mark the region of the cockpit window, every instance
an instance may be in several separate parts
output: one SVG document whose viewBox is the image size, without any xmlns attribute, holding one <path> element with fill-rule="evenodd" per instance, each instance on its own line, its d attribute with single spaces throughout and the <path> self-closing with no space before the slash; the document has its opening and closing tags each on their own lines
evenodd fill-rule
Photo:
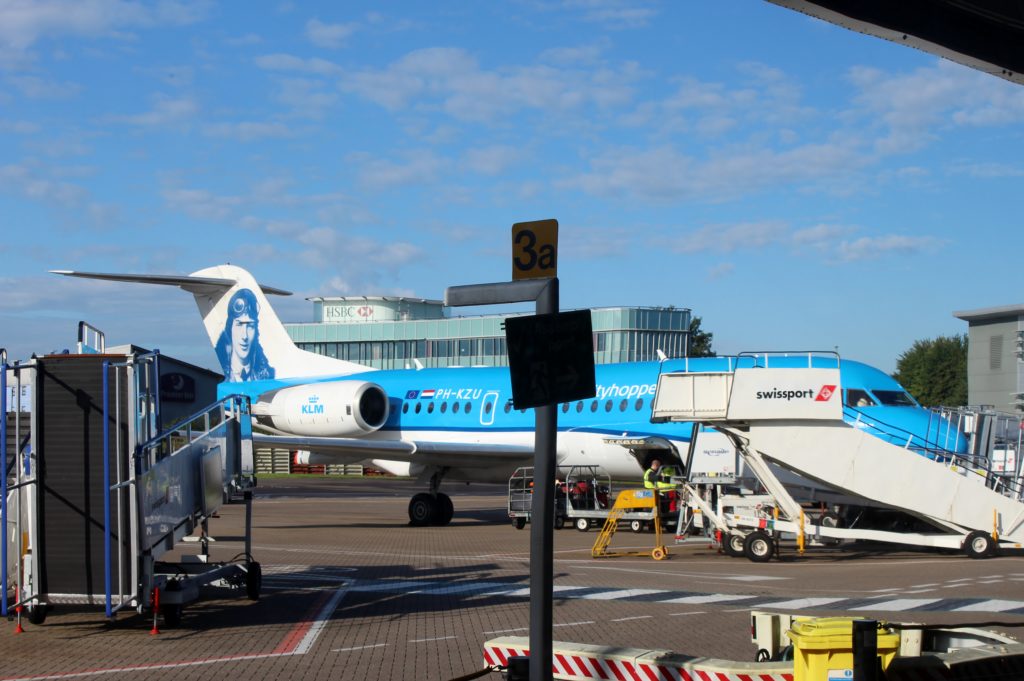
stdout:
<svg viewBox="0 0 1024 681">
<path fill-rule="evenodd" d="M 852 407 L 864 407 L 877 406 L 877 404 L 866 391 L 858 389 L 848 389 L 846 392 L 846 405 Z"/>
<path fill-rule="evenodd" d="M 916 403 L 910 395 L 904 391 L 896 390 L 873 390 L 874 394 L 883 405 L 888 406 L 916 406 Z"/>
</svg>

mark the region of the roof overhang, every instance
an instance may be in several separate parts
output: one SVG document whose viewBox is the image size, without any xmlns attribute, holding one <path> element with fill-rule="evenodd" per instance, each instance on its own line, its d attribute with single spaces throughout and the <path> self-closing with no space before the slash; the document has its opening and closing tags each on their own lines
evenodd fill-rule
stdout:
<svg viewBox="0 0 1024 681">
<path fill-rule="evenodd" d="M 769 0 L 768 1 L 853 30 L 916 48 L 1017 83 L 1024 82 L 1024 3 L 1013 0 Z"/>
</svg>

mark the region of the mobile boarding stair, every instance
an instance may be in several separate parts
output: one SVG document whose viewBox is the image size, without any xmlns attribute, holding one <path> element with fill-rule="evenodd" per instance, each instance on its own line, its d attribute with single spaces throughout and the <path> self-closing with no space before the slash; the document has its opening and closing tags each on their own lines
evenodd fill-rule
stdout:
<svg viewBox="0 0 1024 681">
<path fill-rule="evenodd" d="M 0 450 L 6 474 L 0 477 L 0 512 L 6 540 L 0 542 L 0 596 L 3 616 L 26 613 L 30 622 L 41 625 L 50 609 L 58 605 L 103 606 L 107 617 L 132 609 L 140 613 L 150 607 L 169 627 L 178 624 L 184 605 L 198 597 L 200 586 L 213 585 L 241 588 L 251 600 L 260 597 L 261 569 L 251 556 L 251 503 L 254 484 L 251 430 L 247 401 L 239 396 L 216 402 L 166 432 L 159 432 L 159 356 L 156 352 L 130 355 L 52 355 L 0 367 Z M 225 502 L 238 495 L 245 499 L 245 551 L 227 564 L 210 561 L 208 521 Z M 198 541 L 199 554 L 183 555 L 179 563 L 162 562 L 162 558 L 185 541 Z"/>
<path fill-rule="evenodd" d="M 910 545 L 959 549 L 975 559 L 992 555 L 999 546 L 1019 548 L 1024 544 L 1024 500 L 1020 478 L 995 472 L 984 459 L 919 444 L 910 434 L 902 441 L 898 434 L 877 432 L 881 425 L 844 420 L 838 356 L 833 353 L 806 353 L 806 366 L 792 367 L 792 359 L 772 365 L 773 353 L 750 355 L 732 371 L 700 373 L 661 373 L 651 417 L 655 421 L 684 421 L 705 423 L 728 435 L 745 461 L 772 497 L 778 516 L 752 517 L 738 514 L 714 519 L 716 527 L 743 536 L 743 554 L 755 561 L 769 561 L 777 548 L 776 538 L 780 532 L 795 532 L 801 551 L 805 540 L 863 539 Z M 802 509 L 772 471 L 769 462 L 843 493 L 913 515 L 938 528 L 935 534 L 835 527 L 831 522 L 814 524 L 806 518 Z"/>
</svg>

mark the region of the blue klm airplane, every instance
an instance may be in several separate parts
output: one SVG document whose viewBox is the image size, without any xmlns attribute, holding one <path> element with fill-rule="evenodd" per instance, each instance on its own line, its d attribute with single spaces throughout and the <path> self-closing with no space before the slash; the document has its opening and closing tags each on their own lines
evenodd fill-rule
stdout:
<svg viewBox="0 0 1024 681">
<path fill-rule="evenodd" d="M 513 408 L 508 368 L 453 368 L 381 370 L 304 351 L 295 346 L 265 296 L 289 293 L 258 284 L 250 273 L 236 266 L 224 265 L 201 270 L 187 276 L 112 274 L 59 270 L 54 273 L 87 278 L 178 286 L 194 296 L 225 376 L 218 395 L 244 394 L 251 398 L 256 444 L 297 451 L 297 462 L 311 464 L 369 462 L 391 473 L 429 481 L 429 491 L 416 494 L 409 503 L 409 521 L 415 525 L 447 525 L 454 514 L 450 497 L 439 490 L 442 480 L 505 482 L 517 467 L 533 464 L 534 413 Z M 652 458 L 675 463 L 688 446 L 694 428 L 689 423 L 651 423 L 651 411 L 659 374 L 678 371 L 725 371 L 757 362 L 757 356 L 697 358 L 596 366 L 596 397 L 558 406 L 557 464 L 597 465 L 615 479 L 638 479 Z M 950 434 L 893 379 L 875 368 L 844 359 L 840 366 L 844 418 L 877 436 L 929 448 Z M 834 369 L 837 357 L 814 356 L 813 361 Z M 793 366 L 807 366 L 807 354 L 792 358 Z"/>
</svg>

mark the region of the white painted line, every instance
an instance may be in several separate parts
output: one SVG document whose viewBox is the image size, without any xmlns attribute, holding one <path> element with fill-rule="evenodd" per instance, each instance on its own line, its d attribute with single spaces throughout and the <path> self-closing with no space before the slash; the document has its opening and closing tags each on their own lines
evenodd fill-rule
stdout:
<svg viewBox="0 0 1024 681">
<path fill-rule="evenodd" d="M 389 644 L 386 643 L 380 643 L 378 644 L 350 647 L 333 649 L 329 652 L 346 652 L 353 651 L 376 648 L 385 647 Z"/>
<path fill-rule="evenodd" d="M 764 604 L 760 605 L 758 609 L 767 609 L 771 608 L 790 609 L 813 608 L 841 601 L 850 600 L 844 597 L 833 597 L 829 598 L 823 597 L 805 598 L 795 599 Z"/>
<path fill-rule="evenodd" d="M 530 627 L 520 627 L 516 628 L 508 629 L 485 631 L 480 633 L 486 634 L 490 634 L 509 633 L 519 631 L 528 631 Z M 557 624 L 552 626 L 558 626 Z"/>
<path fill-rule="evenodd" d="M 938 601 L 942 599 L 895 599 L 893 600 L 880 602 L 869 605 L 853 608 L 853 610 L 872 610 L 895 611 L 913 610 Z"/>
<path fill-rule="evenodd" d="M 706 614 L 706 611 L 694 611 L 692 612 L 671 613 L 669 616 L 682 616 L 695 615 Z"/>
<path fill-rule="evenodd" d="M 614 600 L 652 594 L 665 593 L 669 591 L 662 589 L 620 589 L 616 590 L 578 596 L 580 599 L 591 600 Z"/>
<path fill-rule="evenodd" d="M 1008 610 L 1020 608 L 1024 608 L 1024 601 L 1012 601 L 1006 600 L 992 599 L 986 601 L 957 608 L 953 611 L 960 612 L 1002 612 Z"/>
<path fill-rule="evenodd" d="M 614 622 L 621 622 L 635 620 L 654 618 L 650 615 L 644 615 L 642 616 L 635 616 L 613 619 L 609 621 Z"/>
<path fill-rule="evenodd" d="M 594 621 L 580 621 L 582 622 L 562 623 L 556 624 L 552 624 L 552 627 L 565 627 L 570 626 L 589 625 L 594 624 Z"/>
<path fill-rule="evenodd" d="M 445 636 L 443 637 L 439 637 L 409 640 L 408 643 L 420 643 L 438 641 L 443 640 L 456 639 L 456 636 Z"/>
<path fill-rule="evenodd" d="M 337 590 L 317 615 L 311 627 L 294 650 L 295 654 L 304 654 L 308 652 L 328 622 L 342 599 L 348 593 L 348 585 Z"/>
<path fill-rule="evenodd" d="M 702 604 L 740 600 L 757 598 L 755 596 L 747 595 L 711 594 L 699 596 L 691 596 L 659 601 L 661 603 L 672 603 L 679 604 L 683 603 L 690 604 Z"/>
</svg>

